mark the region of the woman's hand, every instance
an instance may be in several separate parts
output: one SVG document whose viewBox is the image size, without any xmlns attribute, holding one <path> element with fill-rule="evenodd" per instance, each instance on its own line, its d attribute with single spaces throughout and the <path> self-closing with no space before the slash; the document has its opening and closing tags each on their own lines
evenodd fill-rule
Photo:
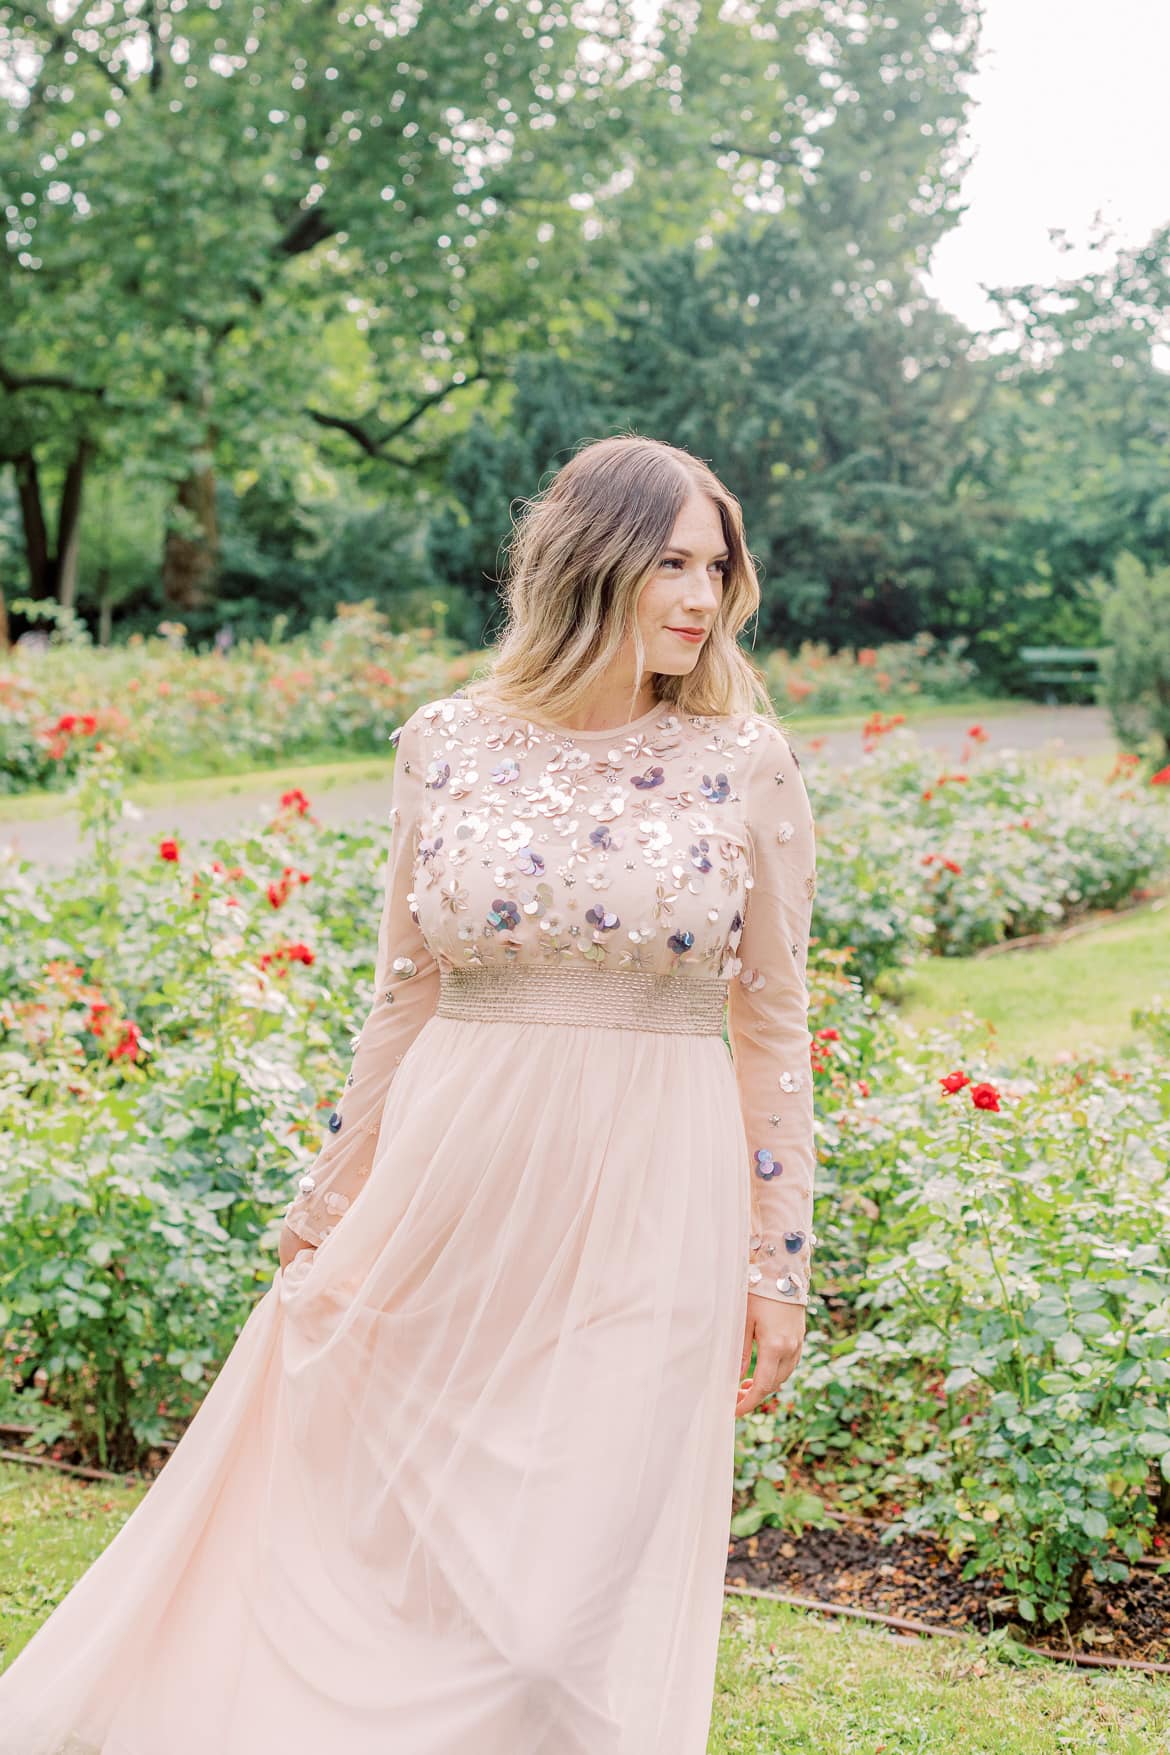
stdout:
<svg viewBox="0 0 1170 1755">
<path fill-rule="evenodd" d="M 734 1412 L 736 1419 L 753 1410 L 775 1392 L 792 1373 L 801 1356 L 805 1331 L 806 1311 L 804 1306 L 749 1293 L 741 1365 L 741 1383 Z M 757 1356 L 754 1377 L 745 1378 L 751 1356 L 754 1338 Z"/>
<path fill-rule="evenodd" d="M 279 1237 L 279 1263 L 282 1270 L 288 1266 L 299 1251 L 317 1247 L 303 1239 L 285 1222 Z"/>
</svg>

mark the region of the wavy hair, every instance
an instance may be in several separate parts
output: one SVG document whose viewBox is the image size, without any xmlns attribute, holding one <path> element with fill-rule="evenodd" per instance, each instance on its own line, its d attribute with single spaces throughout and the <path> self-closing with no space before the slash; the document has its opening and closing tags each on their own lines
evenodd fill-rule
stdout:
<svg viewBox="0 0 1170 1755">
<path fill-rule="evenodd" d="M 620 434 L 585 443 L 514 519 L 502 589 L 507 614 L 504 629 L 486 669 L 467 684 L 463 692 L 470 699 L 489 697 L 507 710 L 530 719 L 560 721 L 588 701 L 632 629 L 637 667 L 631 705 L 648 674 L 660 699 L 683 715 L 729 714 L 755 711 L 780 726 L 763 674 L 737 643 L 737 635 L 759 608 L 760 590 L 755 564 L 746 545 L 740 504 L 705 462 L 673 444 L 634 434 Z M 718 510 L 729 558 L 720 607 L 694 668 L 685 675 L 648 672 L 635 612 L 640 593 L 659 566 L 684 501 L 695 491 L 706 495 Z"/>
</svg>

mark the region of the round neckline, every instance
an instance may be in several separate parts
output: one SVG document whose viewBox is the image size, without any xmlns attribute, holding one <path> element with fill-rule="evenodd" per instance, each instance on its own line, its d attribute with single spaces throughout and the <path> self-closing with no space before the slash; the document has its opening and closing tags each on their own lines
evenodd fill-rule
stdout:
<svg viewBox="0 0 1170 1755">
<path fill-rule="evenodd" d="M 508 718 L 518 723 L 530 723 L 557 736 L 563 736 L 575 740 L 605 738 L 619 738 L 642 727 L 660 716 L 666 710 L 667 704 L 660 698 L 652 708 L 642 715 L 626 723 L 612 727 L 591 729 L 575 729 L 559 723 L 533 719 L 530 715 L 509 713 L 497 708 L 500 717 Z"/>
</svg>

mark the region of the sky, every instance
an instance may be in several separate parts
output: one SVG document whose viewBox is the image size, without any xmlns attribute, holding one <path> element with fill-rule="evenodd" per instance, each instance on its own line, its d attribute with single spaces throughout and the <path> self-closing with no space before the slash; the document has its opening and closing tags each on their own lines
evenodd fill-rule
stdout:
<svg viewBox="0 0 1170 1755">
<path fill-rule="evenodd" d="M 1098 209 L 1126 243 L 1142 243 L 1156 226 L 1170 220 L 1170 0 L 987 0 L 967 137 L 977 152 L 962 185 L 967 212 L 933 252 L 926 289 L 972 329 L 989 325 L 993 314 L 979 284 L 1001 285 L 1063 277 L 1085 268 L 1085 249 L 1064 258 L 1048 241 L 1049 228 L 1062 228 L 1077 240 L 1087 237 Z"/>
</svg>

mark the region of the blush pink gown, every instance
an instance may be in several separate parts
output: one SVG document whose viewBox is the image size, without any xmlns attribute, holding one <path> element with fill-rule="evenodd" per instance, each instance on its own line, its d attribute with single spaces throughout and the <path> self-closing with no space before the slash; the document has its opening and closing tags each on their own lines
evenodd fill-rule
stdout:
<svg viewBox="0 0 1170 1755">
<path fill-rule="evenodd" d="M 621 728 L 583 733 L 518 719 L 460 692 L 417 709 L 399 730 L 373 1001 L 324 1145 L 287 1212 L 307 1244 L 256 1305 L 183 1439 L 135 1512 L 0 1678 L 0 1755 L 704 1755 L 709 1732 L 732 1489 L 734 1414 L 748 1295 L 807 1302 L 814 1150 L 805 971 L 815 874 L 813 815 L 788 739 L 760 714 L 681 718 L 665 703 Z"/>
</svg>

